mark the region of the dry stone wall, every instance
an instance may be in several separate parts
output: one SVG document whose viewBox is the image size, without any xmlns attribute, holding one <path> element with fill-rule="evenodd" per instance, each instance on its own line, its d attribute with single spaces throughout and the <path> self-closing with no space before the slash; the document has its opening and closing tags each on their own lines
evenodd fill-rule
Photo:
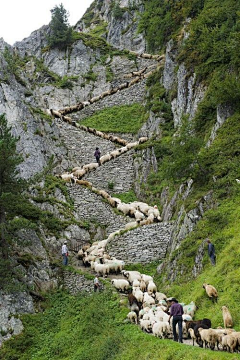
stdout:
<svg viewBox="0 0 240 360">
<path fill-rule="evenodd" d="M 168 244 L 170 240 L 172 227 L 171 223 L 158 223 L 140 227 L 133 230 L 129 231 L 122 235 L 115 237 L 113 241 L 108 244 L 107 250 L 111 257 L 115 257 L 122 260 L 127 264 L 132 263 L 147 263 L 158 260 L 163 259 L 165 256 Z"/>
</svg>

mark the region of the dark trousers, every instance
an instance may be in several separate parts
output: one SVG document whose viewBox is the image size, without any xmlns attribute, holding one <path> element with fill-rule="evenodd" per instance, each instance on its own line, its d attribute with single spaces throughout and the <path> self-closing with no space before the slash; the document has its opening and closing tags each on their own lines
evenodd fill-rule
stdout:
<svg viewBox="0 0 240 360">
<path fill-rule="evenodd" d="M 172 326 L 173 328 L 173 333 L 174 341 L 178 341 L 178 339 L 179 337 L 179 342 L 182 342 L 182 315 L 178 315 L 180 316 L 173 316 Z M 178 323 L 178 338 L 177 339 L 176 326 Z"/>
<path fill-rule="evenodd" d="M 68 265 L 68 256 L 66 254 L 62 254 L 63 260 L 63 265 L 66 265 L 64 266 Z"/>
<path fill-rule="evenodd" d="M 101 165 L 100 156 L 96 156 L 96 160 L 99 165 Z"/>
</svg>

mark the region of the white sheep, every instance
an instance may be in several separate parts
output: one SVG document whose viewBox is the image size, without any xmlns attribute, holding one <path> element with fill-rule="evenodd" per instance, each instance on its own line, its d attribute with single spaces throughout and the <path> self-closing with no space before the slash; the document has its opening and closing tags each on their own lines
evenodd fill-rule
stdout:
<svg viewBox="0 0 240 360">
<path fill-rule="evenodd" d="M 143 274 L 142 273 L 141 278 L 146 284 L 147 285 L 148 285 L 149 281 L 153 281 L 153 280 L 152 276 L 146 275 L 147 274 Z"/>
<path fill-rule="evenodd" d="M 85 175 L 86 171 L 87 170 L 81 169 L 75 171 L 74 170 L 73 175 L 79 179 L 83 176 Z"/>
<path fill-rule="evenodd" d="M 226 349 L 230 352 L 234 352 L 235 349 L 237 345 L 237 338 L 231 334 L 227 335 L 224 335 L 222 338 L 222 345 L 224 351 Z"/>
<path fill-rule="evenodd" d="M 132 285 L 133 289 L 134 287 L 137 288 L 137 287 L 140 288 L 140 283 L 138 279 L 134 279 Z"/>
<path fill-rule="evenodd" d="M 156 292 L 155 294 L 155 298 L 158 302 L 162 300 L 166 300 L 167 298 L 167 297 L 164 293 Z"/>
<path fill-rule="evenodd" d="M 224 328 L 228 328 L 233 326 L 233 322 L 232 317 L 229 310 L 226 306 L 222 306 L 222 311 L 224 326 Z"/>
<path fill-rule="evenodd" d="M 155 305 L 155 299 L 146 292 L 145 291 L 143 298 L 143 302 L 144 308 L 147 304 L 148 306 Z"/>
<path fill-rule="evenodd" d="M 150 320 L 146 320 L 140 319 L 139 323 L 140 322 L 141 331 L 142 330 L 149 333 L 150 331 L 151 333 L 152 325 Z"/>
<path fill-rule="evenodd" d="M 135 210 L 134 215 L 136 220 L 139 221 L 139 222 L 145 218 L 144 214 L 139 211 L 140 210 Z"/>
<path fill-rule="evenodd" d="M 135 228 L 140 224 L 136 221 L 128 223 L 127 223 L 124 228 L 124 230 L 130 230 Z"/>
<path fill-rule="evenodd" d="M 88 171 L 96 169 L 98 166 L 99 168 L 99 164 L 97 163 L 91 163 L 84 165 L 83 168 L 87 173 Z"/>
<path fill-rule="evenodd" d="M 134 311 L 130 311 L 127 315 L 127 318 L 132 322 L 136 324 L 137 324 L 137 315 Z"/>
<path fill-rule="evenodd" d="M 151 279 L 148 283 L 147 287 L 147 291 L 149 295 L 150 295 L 157 292 L 157 288 L 155 284 Z"/>
<path fill-rule="evenodd" d="M 128 290 L 130 286 L 129 282 L 127 280 L 123 279 L 112 279 L 111 282 L 117 290 L 119 290 L 123 292 Z"/>
<path fill-rule="evenodd" d="M 194 301 L 190 302 L 190 304 L 184 305 L 183 308 L 184 314 L 188 314 L 189 315 L 193 318 L 195 313 L 197 309 L 197 308 L 194 302 L 192 302 Z"/>
<path fill-rule="evenodd" d="M 100 156 L 100 160 L 101 164 L 105 164 L 104 163 L 111 160 L 111 155 L 108 153 L 106 154 L 101 157 Z"/>
<path fill-rule="evenodd" d="M 60 175 L 60 178 L 66 182 L 71 182 L 74 177 L 73 173 L 64 173 Z"/>
<path fill-rule="evenodd" d="M 209 298 L 211 298 L 213 302 L 216 301 L 217 303 L 218 293 L 216 289 L 216 288 L 209 284 L 204 283 L 203 286 L 203 287 L 206 291 L 207 294 Z"/>
<path fill-rule="evenodd" d="M 214 351 L 215 345 L 218 341 L 218 333 L 213 329 L 212 328 L 208 329 L 199 328 L 198 330 L 202 341 L 205 343 L 205 348 L 209 345 L 212 351 L 213 349 Z"/>
<path fill-rule="evenodd" d="M 136 271 L 129 271 L 123 270 L 122 273 L 128 280 L 131 284 L 133 283 L 134 279 L 136 279 L 140 281 L 141 281 L 141 276 L 140 272 Z"/>
<path fill-rule="evenodd" d="M 152 327 L 152 332 L 154 336 L 161 338 L 167 338 L 170 332 L 170 327 L 169 323 L 165 321 L 166 322 L 160 321 L 158 321 L 154 323 Z"/>
<path fill-rule="evenodd" d="M 95 262 L 94 264 L 94 268 L 95 272 L 96 272 L 100 275 L 104 276 L 108 275 L 109 271 L 109 267 L 105 264 L 100 264 Z"/>
<path fill-rule="evenodd" d="M 143 292 L 138 288 L 133 288 L 133 294 L 137 300 L 138 302 L 142 303 L 143 301 Z"/>
<path fill-rule="evenodd" d="M 188 333 L 189 333 L 191 338 L 193 341 L 193 347 L 194 345 L 194 341 L 197 340 L 196 335 L 195 337 L 194 329 L 190 328 L 188 329 Z"/>
</svg>

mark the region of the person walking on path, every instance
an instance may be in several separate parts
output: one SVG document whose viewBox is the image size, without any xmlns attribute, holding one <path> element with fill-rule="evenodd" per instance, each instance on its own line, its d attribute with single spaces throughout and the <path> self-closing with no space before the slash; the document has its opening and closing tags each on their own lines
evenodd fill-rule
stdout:
<svg viewBox="0 0 240 360">
<path fill-rule="evenodd" d="M 208 254 L 210 258 L 211 263 L 214 267 L 216 264 L 216 260 L 215 249 L 214 244 L 211 243 L 210 239 L 207 239 L 208 250 Z"/>
<path fill-rule="evenodd" d="M 101 164 L 100 159 L 101 153 L 98 147 L 96 147 L 94 154 L 95 157 L 97 162 L 99 165 L 100 167 Z"/>
<path fill-rule="evenodd" d="M 100 286 L 99 277 L 97 274 L 94 279 L 94 292 L 96 292 L 100 290 Z"/>
<path fill-rule="evenodd" d="M 181 343 L 183 342 L 182 337 L 182 321 L 183 309 L 182 305 L 178 303 L 177 299 L 173 298 L 171 300 L 171 304 L 169 320 L 168 320 L 170 324 L 171 317 L 173 317 L 172 326 L 173 330 L 173 334 L 174 340 L 175 341 L 177 342 L 179 338 L 179 342 Z M 177 339 L 176 326 L 178 323 L 178 337 Z"/>
<path fill-rule="evenodd" d="M 63 265 L 66 265 L 64 266 L 68 265 L 68 254 L 67 241 L 64 241 L 64 244 L 62 246 L 62 253 L 63 261 Z"/>
</svg>

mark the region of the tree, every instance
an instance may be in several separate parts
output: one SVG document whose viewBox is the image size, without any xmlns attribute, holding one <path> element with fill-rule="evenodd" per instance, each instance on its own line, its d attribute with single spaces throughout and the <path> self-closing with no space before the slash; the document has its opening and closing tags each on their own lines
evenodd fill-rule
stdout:
<svg viewBox="0 0 240 360">
<path fill-rule="evenodd" d="M 64 8 L 62 4 L 58 5 L 60 6 L 56 6 L 51 10 L 52 16 L 52 18 L 50 24 L 51 31 L 50 36 L 48 39 L 48 43 L 51 48 L 53 48 L 66 49 L 73 41 L 73 32 L 68 22 L 68 13 L 66 9 Z"/>
<path fill-rule="evenodd" d="M 17 153 L 16 146 L 18 139 L 11 135 L 11 128 L 7 126 L 7 122 L 3 113 L 0 117 L 0 248 L 4 259 L 8 259 L 8 243 L 6 237 L 6 228 L 8 213 L 11 209 L 11 216 L 14 215 L 12 210 L 24 187 L 24 181 L 18 176 L 19 172 L 17 166 L 23 161 L 21 156 Z"/>
</svg>

